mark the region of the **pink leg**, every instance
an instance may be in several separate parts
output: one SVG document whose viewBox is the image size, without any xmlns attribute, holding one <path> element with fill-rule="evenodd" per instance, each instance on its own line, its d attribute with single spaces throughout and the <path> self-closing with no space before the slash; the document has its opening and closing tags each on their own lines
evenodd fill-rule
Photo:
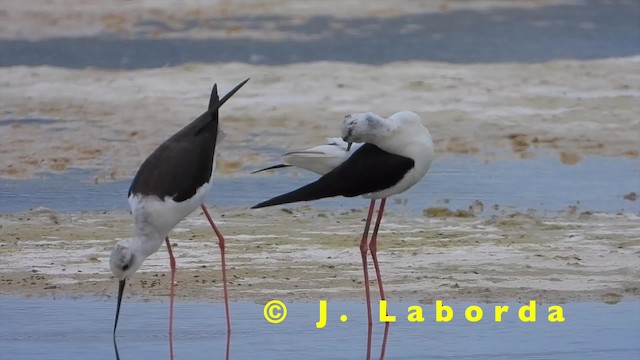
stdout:
<svg viewBox="0 0 640 360">
<path fill-rule="evenodd" d="M 372 319 L 372 313 L 370 295 L 368 271 L 367 259 L 368 243 L 368 239 L 369 229 L 375 205 L 376 200 L 372 198 L 370 205 L 364 230 L 362 239 L 360 245 L 360 249 L 362 258 L 363 266 L 364 279 L 366 303 L 367 303 L 368 327 L 367 354 L 366 359 L 370 359 L 371 349 L 372 327 L 373 322 Z"/>
<path fill-rule="evenodd" d="M 377 256 L 377 236 L 380 225 L 383 215 L 386 202 L 386 198 L 382 198 L 379 207 L 376 221 L 369 246 L 374 265 L 375 270 L 380 293 L 381 300 L 386 300 L 384 293 L 383 285 L 381 277 L 381 273 L 379 268 L 379 264 Z M 384 359 L 388 334 L 390 323 L 386 322 L 385 327 L 381 351 L 380 359 Z"/>
<path fill-rule="evenodd" d="M 369 246 L 369 247 L 373 261 L 380 293 L 381 301 L 386 299 L 384 294 L 383 285 L 381 277 L 381 273 L 379 267 L 379 263 L 377 257 L 377 236 L 383 214 L 386 202 L 386 198 L 382 198 L 380 204 L 376 221 Z"/>
<path fill-rule="evenodd" d="M 174 306 L 175 284 L 176 262 L 172 251 L 168 235 L 165 239 L 169 255 L 171 272 L 170 279 L 170 302 L 169 325 L 169 336 L 170 358 L 172 359 L 174 358 L 173 353 L 173 336 L 172 332 L 173 326 L 173 314 Z"/>
<path fill-rule="evenodd" d="M 201 203 L 201 207 L 204 213 L 212 228 L 219 240 L 219 247 L 221 251 L 221 257 L 222 277 L 224 297 L 226 317 L 227 327 L 227 334 L 230 334 L 231 330 L 228 295 L 227 286 L 226 268 L 225 257 L 225 241 L 223 236 L 216 226 L 205 205 Z"/>
</svg>

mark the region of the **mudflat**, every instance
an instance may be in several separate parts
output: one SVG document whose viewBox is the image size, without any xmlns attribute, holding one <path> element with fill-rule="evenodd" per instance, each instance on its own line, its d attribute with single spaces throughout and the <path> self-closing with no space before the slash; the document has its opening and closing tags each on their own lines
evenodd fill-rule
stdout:
<svg viewBox="0 0 640 360">
<path fill-rule="evenodd" d="M 383 221 L 379 239 L 379 255 L 387 298 L 430 303 L 438 299 L 484 301 L 489 302 L 533 299 L 544 302 L 599 301 L 613 303 L 640 295 L 640 224 L 638 215 L 579 212 L 568 211 L 549 218 L 520 213 L 484 218 L 464 214 L 427 217 L 409 217 L 389 212 Z M 359 299 L 363 296 L 361 263 L 358 245 L 365 214 L 365 208 L 334 212 L 304 206 L 259 210 L 213 208 L 213 213 L 226 237 L 229 289 L 232 300 L 262 301 L 276 297 L 282 299 Z M 29 212 L 0 215 L 0 254 L 3 260 L 0 278 L 4 295 L 46 297 L 114 296 L 117 284 L 109 270 L 108 259 L 111 249 L 118 239 L 131 236 L 131 222 L 128 212 L 60 214 L 47 209 L 37 209 Z M 177 226 L 170 235 L 177 261 L 177 297 L 185 299 L 221 301 L 220 254 L 216 239 L 201 213 L 197 211 Z M 136 276 L 130 280 L 127 295 L 135 298 L 159 300 L 169 296 L 168 256 L 163 247 L 145 261 Z M 373 280 L 371 289 L 378 289 Z"/>
</svg>

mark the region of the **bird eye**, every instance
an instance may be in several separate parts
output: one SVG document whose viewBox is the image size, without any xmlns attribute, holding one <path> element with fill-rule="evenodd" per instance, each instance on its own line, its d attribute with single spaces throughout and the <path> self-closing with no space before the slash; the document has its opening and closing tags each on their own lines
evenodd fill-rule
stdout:
<svg viewBox="0 0 640 360">
<path fill-rule="evenodd" d="M 122 271 L 126 271 L 131 267 L 134 262 L 135 256 L 132 254 L 129 259 L 129 261 L 122 266 Z"/>
</svg>

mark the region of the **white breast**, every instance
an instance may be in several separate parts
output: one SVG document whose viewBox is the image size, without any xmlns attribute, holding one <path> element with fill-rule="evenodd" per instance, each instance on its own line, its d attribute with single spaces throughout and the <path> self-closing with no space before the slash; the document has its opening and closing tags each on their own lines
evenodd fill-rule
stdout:
<svg viewBox="0 0 640 360">
<path fill-rule="evenodd" d="M 133 194 L 128 198 L 132 213 L 137 235 L 140 233 L 154 232 L 157 236 L 163 238 L 181 221 L 195 210 L 203 203 L 204 199 L 210 188 L 215 168 L 215 156 L 214 158 L 212 172 L 209 181 L 198 188 L 193 197 L 181 202 L 177 202 L 168 196 L 162 199 L 156 196 Z"/>
</svg>

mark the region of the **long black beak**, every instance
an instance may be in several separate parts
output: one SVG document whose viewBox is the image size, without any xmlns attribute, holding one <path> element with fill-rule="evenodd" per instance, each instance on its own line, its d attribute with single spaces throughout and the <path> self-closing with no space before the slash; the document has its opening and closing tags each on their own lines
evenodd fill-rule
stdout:
<svg viewBox="0 0 640 360">
<path fill-rule="evenodd" d="M 352 142 L 348 142 L 347 149 L 347 151 L 350 151 L 350 149 L 353 143 Z"/>
<path fill-rule="evenodd" d="M 119 283 L 118 297 L 117 304 L 115 320 L 113 332 L 113 338 L 114 348 L 117 360 L 120 360 L 119 354 L 116 341 L 116 332 L 119 315 L 121 304 L 123 294 L 126 282 L 126 280 L 121 280 Z"/>
<path fill-rule="evenodd" d="M 119 282 L 119 286 L 117 304 L 116 313 L 114 326 L 113 331 L 114 339 L 115 335 L 118 321 L 121 304 L 124 288 L 125 288 L 126 280 L 122 280 Z"/>
</svg>

